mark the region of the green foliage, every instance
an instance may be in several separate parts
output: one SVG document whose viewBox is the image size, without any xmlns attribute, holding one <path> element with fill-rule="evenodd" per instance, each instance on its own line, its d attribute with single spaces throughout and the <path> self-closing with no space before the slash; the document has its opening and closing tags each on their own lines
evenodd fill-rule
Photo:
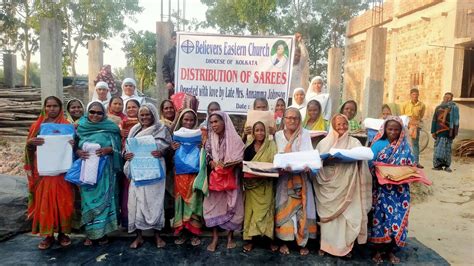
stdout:
<svg viewBox="0 0 474 266">
<path fill-rule="evenodd" d="M 112 73 L 113 71 L 113 75 L 115 78 L 115 80 L 119 80 L 121 81 L 125 79 L 125 68 L 121 67 L 116 67 L 118 68 L 113 68 Z"/>
<path fill-rule="evenodd" d="M 41 87 L 40 71 L 40 67 L 39 63 L 33 62 L 30 65 L 30 66 L 28 74 L 29 74 L 30 85 L 34 87 Z M 22 67 L 22 68 L 17 71 L 16 79 L 17 81 L 22 80 L 24 80 L 25 66 Z"/>
<path fill-rule="evenodd" d="M 156 77 L 156 37 L 154 33 L 147 31 L 143 32 L 143 31 L 136 32 L 130 29 L 127 35 L 121 34 L 124 39 L 123 45 L 124 43 L 123 51 L 125 52 L 128 64 L 132 66 L 135 74 L 139 80 L 138 86 L 142 91 L 150 87 L 154 84 Z"/>
<path fill-rule="evenodd" d="M 200 0 L 209 7 L 206 13 L 207 21 L 206 26 L 219 29 L 221 33 L 243 34 L 247 33 L 265 35 L 292 35 L 297 32 L 302 33 L 309 53 L 310 63 L 310 70 L 312 74 L 325 74 L 327 66 L 327 51 L 331 46 L 339 47 L 343 45 L 346 26 L 347 22 L 361 11 L 367 9 L 367 1 L 348 0 L 235 0 Z"/>
</svg>

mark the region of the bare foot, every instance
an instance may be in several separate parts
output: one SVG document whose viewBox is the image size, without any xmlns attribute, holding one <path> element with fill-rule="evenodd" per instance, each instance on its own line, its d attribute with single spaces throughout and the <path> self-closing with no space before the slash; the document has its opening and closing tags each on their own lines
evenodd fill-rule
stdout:
<svg viewBox="0 0 474 266">
<path fill-rule="evenodd" d="M 186 242 L 186 238 L 182 235 L 180 236 L 176 239 L 175 239 L 174 243 L 177 245 L 181 245 L 185 243 Z"/>
<path fill-rule="evenodd" d="M 194 246 L 199 246 L 201 243 L 201 241 L 199 237 L 195 236 L 194 235 L 191 239 L 191 245 Z"/>
<path fill-rule="evenodd" d="M 249 242 L 243 246 L 243 252 L 246 253 L 252 251 L 253 247 L 253 243 L 251 242 Z"/>
<path fill-rule="evenodd" d="M 400 263 L 400 259 L 396 256 L 395 257 L 394 253 L 390 252 L 389 254 L 388 252 L 388 257 L 390 261 L 392 264 L 396 264 Z"/>
<path fill-rule="evenodd" d="M 211 243 L 207 246 L 207 250 L 211 252 L 215 252 L 215 251 L 217 247 L 217 239 L 213 239 Z"/>
<path fill-rule="evenodd" d="M 271 244 L 270 245 L 270 249 L 273 253 L 274 252 L 278 251 L 279 248 L 278 245 L 277 245 L 273 243 Z"/>
<path fill-rule="evenodd" d="M 305 256 L 309 254 L 309 250 L 308 249 L 304 247 L 305 248 L 301 248 L 300 250 L 300 254 L 301 256 Z"/>
<path fill-rule="evenodd" d="M 130 244 L 130 248 L 132 249 L 136 249 L 142 246 L 144 242 L 144 241 L 142 237 L 138 237 Z"/>
<path fill-rule="evenodd" d="M 86 246 L 92 246 L 93 244 L 92 240 L 91 240 L 88 238 L 86 238 L 83 243 L 85 247 Z"/>
<path fill-rule="evenodd" d="M 288 247 L 285 243 L 284 245 L 280 246 L 279 251 L 282 255 L 286 255 L 290 254 L 290 252 Z"/>
<path fill-rule="evenodd" d="M 318 255 L 320 256 L 324 256 L 326 254 L 323 250 L 319 249 L 321 250 L 318 250 Z"/>
<path fill-rule="evenodd" d="M 166 246 L 166 242 L 157 234 L 155 236 L 156 244 L 157 248 L 162 248 Z"/>
<path fill-rule="evenodd" d="M 48 236 L 40 242 L 38 246 L 38 247 L 40 250 L 44 250 L 48 249 L 54 244 L 55 240 L 54 236 Z"/>
<path fill-rule="evenodd" d="M 234 240 L 232 239 L 228 239 L 227 245 L 227 249 L 232 249 L 236 247 L 236 244 Z"/>
<path fill-rule="evenodd" d="M 376 253 L 372 258 L 373 262 L 377 263 L 375 264 L 379 264 L 383 263 L 383 261 L 382 254 L 380 252 L 376 252 Z"/>
</svg>

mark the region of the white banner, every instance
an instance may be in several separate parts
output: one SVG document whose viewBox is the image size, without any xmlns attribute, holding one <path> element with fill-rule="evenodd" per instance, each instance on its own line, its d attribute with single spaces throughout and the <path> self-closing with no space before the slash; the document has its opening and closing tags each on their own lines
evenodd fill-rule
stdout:
<svg viewBox="0 0 474 266">
<path fill-rule="evenodd" d="M 293 56 L 294 36 L 234 36 L 207 34 L 199 34 L 179 32 L 177 36 L 177 51 L 175 67 L 175 92 L 186 92 L 197 96 L 199 100 L 199 112 L 206 112 L 208 103 L 215 101 L 219 103 L 222 110 L 232 114 L 246 114 L 248 109 L 252 109 L 252 105 L 255 98 L 267 98 L 270 108 L 274 106 L 276 99 L 282 98 L 287 102 L 290 84 Z"/>
</svg>

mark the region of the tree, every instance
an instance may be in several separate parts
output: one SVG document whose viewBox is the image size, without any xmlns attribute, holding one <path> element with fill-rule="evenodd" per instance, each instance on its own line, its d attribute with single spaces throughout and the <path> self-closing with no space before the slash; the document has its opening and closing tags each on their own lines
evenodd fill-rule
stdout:
<svg viewBox="0 0 474 266">
<path fill-rule="evenodd" d="M 64 57 L 68 60 L 72 75 L 76 77 L 76 59 L 79 46 L 85 47 L 87 40 L 98 39 L 106 40 L 121 32 L 126 28 L 125 21 L 126 17 L 133 20 L 135 15 L 143 10 L 139 5 L 138 0 L 99 0 L 101 1 L 88 0 L 70 1 L 62 1 L 62 10 L 64 14 L 65 42 L 65 50 Z"/>
<path fill-rule="evenodd" d="M 367 1 L 339 0 L 264 0 L 260 1 L 254 0 L 228 0 L 224 1 L 214 0 L 201 0 L 202 3 L 208 6 L 206 14 L 207 21 L 206 26 L 218 29 L 223 33 L 230 32 L 234 34 L 243 34 L 247 32 L 254 34 L 292 35 L 296 32 L 301 32 L 304 36 L 310 59 L 310 70 L 312 74 L 324 74 L 327 66 L 327 52 L 330 47 L 343 45 L 346 24 L 353 17 L 368 7 Z"/>
<path fill-rule="evenodd" d="M 139 78 L 139 89 L 143 90 L 152 86 L 156 77 L 156 37 L 154 33 L 147 31 L 143 32 L 143 31 L 136 32 L 130 29 L 127 35 L 123 34 L 124 42 L 123 41 L 124 46 L 122 50 L 125 52 L 128 64 L 133 67 L 135 75 Z"/>
</svg>

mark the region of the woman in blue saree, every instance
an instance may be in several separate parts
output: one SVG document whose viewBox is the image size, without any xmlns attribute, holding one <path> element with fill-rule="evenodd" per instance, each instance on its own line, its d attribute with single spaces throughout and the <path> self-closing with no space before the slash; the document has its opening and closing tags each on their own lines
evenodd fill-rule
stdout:
<svg viewBox="0 0 474 266">
<path fill-rule="evenodd" d="M 393 116 L 388 116 L 378 133 L 374 138 L 371 148 L 374 154 L 374 158 L 369 164 L 374 179 L 373 186 L 373 213 L 372 222 L 369 235 L 369 241 L 374 244 L 376 250 L 373 260 L 377 263 L 383 262 L 383 255 L 387 255 L 390 262 L 395 263 L 399 263 L 400 259 L 394 254 L 397 249 L 406 245 L 408 218 L 410 207 L 410 189 L 409 184 L 399 184 L 401 185 L 389 184 L 381 185 L 378 183 L 373 162 L 384 162 L 382 163 L 401 166 L 412 165 L 415 161 L 405 133 L 403 130 L 403 123 L 399 117 Z"/>
<path fill-rule="evenodd" d="M 116 174 L 121 169 L 121 139 L 119 127 L 113 122 L 107 118 L 105 108 L 98 102 L 92 102 L 88 107 L 87 114 L 79 121 L 77 130 L 78 142 L 78 149 L 76 154 L 83 159 L 89 158 L 90 154 L 82 149 L 85 142 L 99 144 L 101 148 L 95 152 L 97 156 L 107 158 L 102 170 L 101 176 L 97 176 L 97 183 L 94 185 L 85 185 L 81 186 L 80 191 L 82 200 L 81 205 L 82 214 L 81 225 L 85 227 L 86 239 L 83 245 L 92 245 L 92 240 L 98 240 L 99 244 L 108 244 L 107 234 L 117 229 L 117 206 L 118 206 Z"/>
</svg>

